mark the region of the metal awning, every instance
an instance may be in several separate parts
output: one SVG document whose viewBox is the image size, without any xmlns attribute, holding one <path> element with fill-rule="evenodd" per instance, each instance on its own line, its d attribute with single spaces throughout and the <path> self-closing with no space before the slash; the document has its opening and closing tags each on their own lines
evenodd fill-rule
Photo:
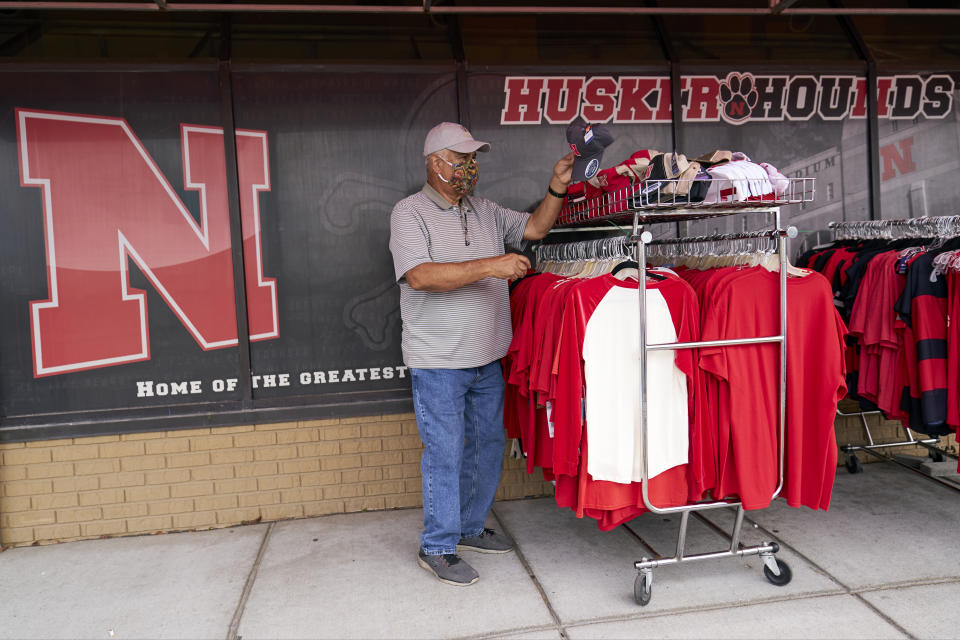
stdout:
<svg viewBox="0 0 960 640">
<path fill-rule="evenodd" d="M 45 10 L 95 10 L 153 12 L 297 13 L 410 14 L 425 13 L 455 15 L 565 15 L 582 14 L 605 15 L 724 15 L 761 16 L 794 15 L 861 15 L 952 16 L 960 15 L 960 3 L 928 2 L 926 8 L 915 2 L 862 2 L 832 3 L 824 7 L 823 3 L 798 0 L 772 0 L 752 2 L 689 2 L 679 6 L 637 6 L 633 3 L 579 4 L 513 3 L 496 5 L 484 3 L 460 4 L 441 4 L 432 1 L 378 4 L 356 3 L 288 2 L 255 1 L 249 2 L 220 2 L 149 0 L 137 2 L 122 0 L 67 1 L 63 0 L 0 0 L 0 9 Z"/>
</svg>

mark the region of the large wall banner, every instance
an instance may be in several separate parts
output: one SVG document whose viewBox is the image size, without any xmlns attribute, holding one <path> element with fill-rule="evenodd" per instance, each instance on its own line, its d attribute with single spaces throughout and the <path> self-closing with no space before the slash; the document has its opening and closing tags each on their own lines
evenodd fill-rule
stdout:
<svg viewBox="0 0 960 640">
<path fill-rule="evenodd" d="M 228 172 L 217 72 L 3 72 L 0 172 L 4 278 L 0 295 L 0 397 L 4 426 L 111 418 L 108 412 L 145 410 L 154 417 L 165 406 L 185 414 L 238 408 L 245 394 L 258 406 L 359 402 L 376 414 L 378 399 L 409 396 L 409 384 L 399 347 L 399 298 L 388 248 L 389 214 L 393 204 L 423 183 L 422 139 L 435 122 L 457 119 L 455 75 L 449 70 L 409 73 L 238 73 L 233 77 L 237 173 Z M 236 181 L 243 242 L 243 271 L 249 336 L 238 336 L 228 181 Z M 250 362 L 241 361 L 241 340 L 250 344 Z M 244 389 L 242 371 L 249 366 L 252 389 Z"/>
<path fill-rule="evenodd" d="M 67 73 L 36 71 L 1 74 L 0 171 L 3 273 L 0 313 L 0 396 L 5 422 L 24 417 L 121 408 L 237 401 L 242 395 L 236 384 L 240 369 L 231 248 L 226 166 L 217 71 L 168 73 Z M 266 321 L 272 310 L 250 307 Z"/>
</svg>

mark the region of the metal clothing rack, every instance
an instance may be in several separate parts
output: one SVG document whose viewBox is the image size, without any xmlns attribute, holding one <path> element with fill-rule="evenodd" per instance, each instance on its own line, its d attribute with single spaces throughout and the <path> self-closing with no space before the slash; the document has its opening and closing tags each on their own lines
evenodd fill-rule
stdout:
<svg viewBox="0 0 960 640">
<path fill-rule="evenodd" d="M 853 221 L 830 221 L 827 227 L 833 231 L 835 240 L 894 239 L 894 230 L 899 231 L 899 237 L 906 238 L 914 238 L 935 236 L 942 237 L 952 237 L 960 234 L 960 216 L 925 216 L 920 218 Z"/>
<path fill-rule="evenodd" d="M 867 415 L 882 415 L 881 411 L 842 412 L 839 408 L 836 415 L 845 417 L 854 416 L 859 416 L 867 438 L 867 444 L 861 445 L 848 444 L 839 447 L 846 455 L 845 467 L 850 474 L 862 473 L 863 468 L 855 452 L 862 451 L 882 461 L 892 462 L 917 473 L 930 480 L 954 490 L 960 491 L 960 487 L 954 483 L 944 481 L 937 477 L 923 473 L 912 466 L 900 461 L 894 456 L 878 452 L 877 450 L 908 446 L 920 446 L 926 448 L 932 461 L 941 462 L 947 457 L 957 459 L 957 455 L 936 446 L 940 442 L 939 438 L 931 438 L 916 439 L 910 427 L 903 426 L 907 439 L 901 441 L 877 443 L 875 442 L 866 419 Z"/>
<path fill-rule="evenodd" d="M 778 496 L 783 486 L 786 398 L 787 282 L 787 262 L 784 237 L 796 237 L 796 228 L 782 229 L 780 207 L 743 209 L 737 213 L 774 213 L 775 228 L 768 231 L 654 241 L 650 232 L 643 229 L 644 224 L 654 222 L 639 212 L 635 213 L 631 238 L 636 242 L 641 284 L 646 280 L 646 248 L 648 244 L 675 244 L 758 238 L 774 238 L 780 264 L 780 289 L 779 293 L 780 331 L 778 335 L 741 339 L 648 345 L 646 339 L 646 296 L 643 291 L 639 296 L 640 332 L 640 421 L 641 443 L 644 452 L 641 458 L 641 492 L 645 507 L 656 514 L 681 513 L 681 518 L 675 554 L 671 557 L 650 558 L 645 557 L 633 564 L 638 571 L 634 588 L 635 600 L 642 606 L 648 604 L 652 596 L 653 568 L 704 560 L 759 555 L 764 563 L 764 574 L 771 583 L 780 586 L 787 584 L 792 577 L 789 567 L 774 555 L 780 550 L 775 541 L 754 546 L 742 546 L 740 539 L 745 512 L 740 500 L 719 500 L 675 507 L 658 507 L 649 500 L 647 389 L 647 354 L 652 351 L 712 347 L 731 347 L 777 342 L 780 346 L 780 366 L 778 427 L 779 439 L 778 484 L 770 500 Z M 710 510 L 719 508 L 736 508 L 736 514 L 729 548 L 718 552 L 685 555 L 685 542 L 690 513 Z M 682 211 L 685 216 L 697 212 Z"/>
<path fill-rule="evenodd" d="M 770 500 L 778 496 L 783 487 L 786 402 L 787 278 L 788 263 L 784 238 L 797 236 L 796 228 L 783 229 L 779 205 L 811 201 L 814 194 L 813 179 L 792 179 L 781 195 L 762 201 L 691 203 L 638 201 L 635 194 L 639 187 L 632 187 L 627 195 L 626 210 L 632 218 L 629 240 L 635 244 L 639 275 L 640 401 L 640 440 L 643 451 L 641 458 L 641 493 L 645 508 L 656 514 L 681 514 L 680 525 L 675 553 L 668 557 L 644 557 L 634 563 L 638 573 L 634 585 L 634 598 L 641 607 L 648 604 L 652 598 L 653 568 L 707 560 L 759 555 L 764 564 L 763 573 L 771 584 L 782 586 L 790 582 L 792 574 L 787 564 L 774 555 L 780 550 L 777 542 L 766 542 L 753 546 L 744 546 L 740 540 L 745 513 L 741 500 L 724 499 L 672 507 L 660 507 L 652 503 L 649 496 L 647 362 L 648 352 L 697 348 L 712 346 L 730 348 L 746 345 L 776 343 L 780 345 L 780 366 L 778 427 L 779 439 L 778 484 Z M 780 286 L 779 293 L 780 330 L 777 335 L 738 339 L 648 345 L 646 335 L 646 296 L 643 284 L 646 280 L 646 254 L 648 245 L 691 244 L 742 240 L 768 237 L 773 240 L 779 259 Z M 774 228 L 756 232 L 655 240 L 646 226 L 660 223 L 687 221 L 720 216 L 758 213 L 772 215 Z M 736 511 L 729 547 L 715 552 L 686 555 L 685 545 L 690 513 L 730 507 Z M 624 219 L 625 211 L 618 202 L 612 205 L 609 193 L 607 201 L 596 207 L 581 205 L 574 211 L 561 211 L 560 219 L 565 227 Z"/>
<path fill-rule="evenodd" d="M 834 232 L 834 240 L 858 240 L 936 237 L 946 238 L 960 235 L 960 216 L 934 216 L 908 219 L 896 219 L 857 221 L 829 222 L 827 227 Z M 845 412 L 837 408 L 837 415 L 845 417 L 859 416 L 866 438 L 866 444 L 855 445 L 849 443 L 840 447 L 841 451 L 846 454 L 845 467 L 850 474 L 862 473 L 863 468 L 855 452 L 862 451 L 884 461 L 891 461 L 912 470 L 913 468 L 896 460 L 892 455 L 886 455 L 878 452 L 896 447 L 919 446 L 924 447 L 934 462 L 940 462 L 949 457 L 956 459 L 957 455 L 938 447 L 940 439 L 935 437 L 917 438 L 910 427 L 903 425 L 905 440 L 876 443 L 866 418 L 869 415 L 883 415 L 880 410 Z M 932 476 L 921 474 L 932 480 L 955 489 L 956 485 L 942 481 Z"/>
</svg>

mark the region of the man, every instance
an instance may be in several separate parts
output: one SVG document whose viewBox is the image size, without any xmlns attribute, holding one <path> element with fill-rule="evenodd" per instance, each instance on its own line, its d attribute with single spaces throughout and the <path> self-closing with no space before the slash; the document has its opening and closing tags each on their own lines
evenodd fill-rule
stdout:
<svg viewBox="0 0 960 640">
<path fill-rule="evenodd" d="M 531 266 L 526 256 L 504 252 L 504 245 L 519 246 L 522 240 L 542 239 L 554 224 L 572 176 L 573 153 L 562 157 L 555 165 L 546 196 L 532 214 L 507 209 L 481 197 L 471 197 L 479 176 L 476 153 L 488 151 L 491 145 L 475 140 L 462 125 L 445 122 L 434 127 L 426 136 L 424 147 L 426 182 L 421 191 L 398 202 L 392 210 L 390 248 L 401 293 L 402 351 L 411 378 L 415 413 L 424 450 L 421 462 L 424 525 L 417 562 L 444 583 L 463 586 L 475 583 L 479 574 L 457 555 L 457 551 L 504 553 L 511 551 L 514 543 L 507 537 L 484 527 L 500 479 L 505 443 L 503 420 L 504 382 L 499 360 L 505 355 L 512 337 L 509 310 L 509 280 L 521 278 Z"/>
</svg>

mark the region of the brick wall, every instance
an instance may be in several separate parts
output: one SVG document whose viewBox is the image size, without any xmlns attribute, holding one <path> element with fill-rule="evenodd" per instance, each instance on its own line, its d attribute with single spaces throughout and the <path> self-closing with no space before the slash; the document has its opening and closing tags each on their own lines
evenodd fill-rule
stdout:
<svg viewBox="0 0 960 640">
<path fill-rule="evenodd" d="M 350 418 L 4 444 L 0 444 L 0 543 L 11 546 L 109 536 L 222 527 L 252 522 L 421 505 L 419 463 L 422 450 L 413 414 Z M 518 460 L 507 458 L 498 495 L 499 499 L 552 494 L 552 484 L 543 482 L 541 474 L 527 475 Z"/>
<path fill-rule="evenodd" d="M 14 546 L 99 537 L 224 527 L 250 522 L 316 516 L 326 514 L 420 506 L 419 462 L 422 449 L 412 413 L 374 417 L 303 421 L 299 422 L 0 444 L 0 544 Z M 552 495 L 552 484 L 543 482 L 541 473 L 525 474 L 522 461 L 506 458 L 497 499 Z M 838 417 L 836 425 L 838 444 L 861 443 L 866 439 L 858 417 Z M 902 438 L 898 425 L 871 415 L 868 419 L 877 442 Z M 925 456 L 926 450 L 916 447 L 896 451 Z M 957 447 L 953 437 L 944 440 L 945 446 Z M 871 462 L 873 457 L 860 453 L 862 461 Z"/>
</svg>

